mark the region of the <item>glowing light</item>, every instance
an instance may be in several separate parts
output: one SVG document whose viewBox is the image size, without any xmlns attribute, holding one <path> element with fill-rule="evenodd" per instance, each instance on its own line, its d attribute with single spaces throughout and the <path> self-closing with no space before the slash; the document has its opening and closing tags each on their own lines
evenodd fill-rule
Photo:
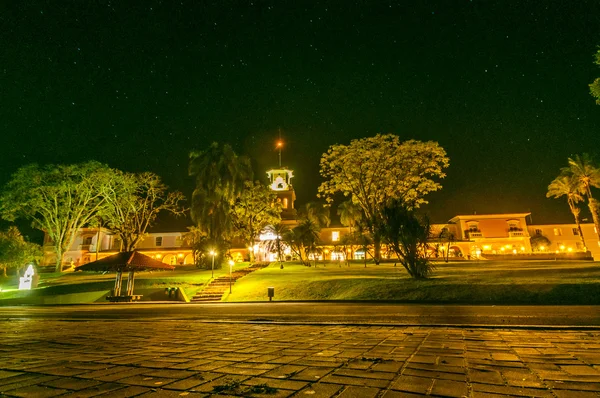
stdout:
<svg viewBox="0 0 600 398">
<path fill-rule="evenodd" d="M 514 253 L 512 254 L 517 254 L 517 250 L 515 249 L 514 248 L 512 252 Z"/>
<path fill-rule="evenodd" d="M 332 231 L 332 241 L 339 241 L 339 231 Z"/>
<path fill-rule="evenodd" d="M 162 258 L 162 255 L 161 254 L 157 254 L 156 253 L 155 258 L 160 259 Z"/>
<path fill-rule="evenodd" d="M 560 245 L 560 250 L 563 251 L 564 251 L 565 247 L 564 245 Z"/>
<path fill-rule="evenodd" d="M 210 255 L 214 257 L 216 254 L 217 253 L 213 250 L 212 249 L 209 253 Z"/>
<path fill-rule="evenodd" d="M 177 256 L 180 258 L 183 258 L 185 256 L 181 253 L 180 252 Z"/>
<path fill-rule="evenodd" d="M 491 248 L 491 246 L 489 245 L 484 245 L 483 248 L 485 250 L 490 250 Z"/>
<path fill-rule="evenodd" d="M 502 252 L 506 250 L 504 249 L 506 248 L 502 247 L 500 249 Z"/>
<path fill-rule="evenodd" d="M 277 147 L 280 148 L 283 146 L 283 142 L 282 141 L 278 141 L 276 144 Z"/>
<path fill-rule="evenodd" d="M 573 248 L 572 247 L 568 247 L 567 251 L 570 252 L 574 251 L 573 250 Z"/>
<path fill-rule="evenodd" d="M 544 251 L 545 250 L 545 246 L 540 246 L 539 249 L 540 251 Z"/>
<path fill-rule="evenodd" d="M 328 254 L 329 252 L 328 248 L 327 250 L 326 248 L 324 251 L 325 254 Z"/>
<path fill-rule="evenodd" d="M 523 246 L 521 246 L 521 251 L 525 251 L 525 247 Z"/>
</svg>

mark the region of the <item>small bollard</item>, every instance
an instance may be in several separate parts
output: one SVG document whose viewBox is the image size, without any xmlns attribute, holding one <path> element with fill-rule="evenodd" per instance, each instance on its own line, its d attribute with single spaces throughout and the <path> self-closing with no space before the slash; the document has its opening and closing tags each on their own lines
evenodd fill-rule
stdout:
<svg viewBox="0 0 600 398">
<path fill-rule="evenodd" d="M 268 293 L 269 301 L 272 301 L 272 299 L 274 296 L 274 289 L 276 288 L 272 287 L 268 287 Z"/>
</svg>

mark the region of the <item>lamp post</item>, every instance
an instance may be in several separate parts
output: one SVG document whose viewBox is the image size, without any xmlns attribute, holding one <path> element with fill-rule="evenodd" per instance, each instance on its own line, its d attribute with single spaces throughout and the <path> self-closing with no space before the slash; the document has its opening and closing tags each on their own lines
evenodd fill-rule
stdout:
<svg viewBox="0 0 600 398">
<path fill-rule="evenodd" d="M 213 250 L 211 250 L 209 254 L 212 256 L 212 263 L 211 274 L 211 278 L 214 279 L 214 263 L 216 252 Z"/>
<path fill-rule="evenodd" d="M 234 263 L 234 261 L 233 260 L 229 260 L 230 270 L 230 276 L 229 280 L 230 294 L 232 293 L 232 270 Z"/>
</svg>

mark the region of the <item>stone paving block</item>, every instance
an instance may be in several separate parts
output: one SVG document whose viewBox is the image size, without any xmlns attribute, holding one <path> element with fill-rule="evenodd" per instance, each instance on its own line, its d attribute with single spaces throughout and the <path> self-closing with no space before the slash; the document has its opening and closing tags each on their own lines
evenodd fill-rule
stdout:
<svg viewBox="0 0 600 398">
<path fill-rule="evenodd" d="M 183 370 L 169 369 L 149 369 L 142 374 L 147 376 L 158 377 L 170 378 L 177 379 L 184 379 L 195 375 L 200 372 L 194 371 Z"/>
<path fill-rule="evenodd" d="M 549 390 L 545 389 L 524 388 L 509 386 L 502 386 L 496 385 L 475 383 L 471 383 L 471 387 L 473 391 L 498 394 L 519 396 L 522 397 L 535 397 L 544 398 L 553 396 Z"/>
<path fill-rule="evenodd" d="M 469 373 L 469 378 L 471 382 L 475 382 L 479 383 L 490 384 L 504 385 L 506 383 L 499 372 L 486 370 L 470 369 L 468 375 Z"/>
<path fill-rule="evenodd" d="M 430 370 L 414 369 L 410 368 L 406 368 L 402 374 L 409 376 L 415 376 L 434 379 L 439 379 L 459 381 L 466 381 L 466 375 L 462 374 L 451 373 L 447 373 Z"/>
<path fill-rule="evenodd" d="M 390 380 L 372 379 L 368 379 L 360 377 L 353 377 L 337 375 L 333 374 L 329 374 L 321 379 L 321 383 L 327 383 L 340 384 L 360 386 L 382 388 L 386 388 L 390 384 Z"/>
<path fill-rule="evenodd" d="M 335 370 L 333 374 L 339 376 L 346 376 L 373 379 L 392 380 L 396 377 L 396 373 L 386 372 L 375 372 L 371 370 L 365 370 L 344 368 L 340 368 Z"/>
<path fill-rule="evenodd" d="M 188 370 L 201 371 L 210 371 L 235 364 L 235 362 L 225 361 L 211 361 L 201 365 L 188 368 Z"/>
<path fill-rule="evenodd" d="M 405 362 L 401 361 L 384 360 L 383 362 L 373 364 L 371 368 L 372 370 L 380 372 L 392 372 L 396 373 L 400 371 Z"/>
<path fill-rule="evenodd" d="M 270 369 L 264 369 L 253 367 L 226 366 L 215 369 L 216 372 L 231 375 L 238 375 L 257 376 L 266 373 Z"/>
<path fill-rule="evenodd" d="M 420 394 L 415 394 L 406 392 L 390 390 L 388 390 L 383 393 L 382 398 L 421 398 L 424 396 Z"/>
<path fill-rule="evenodd" d="M 54 367 L 43 366 L 41 367 L 37 367 L 32 369 L 28 369 L 28 371 L 33 372 L 57 376 L 73 376 L 85 373 L 88 371 L 84 369 L 76 369 L 65 367 L 66 366 Z"/>
<path fill-rule="evenodd" d="M 547 381 L 546 384 L 553 389 L 556 390 L 562 389 L 563 390 L 589 391 L 600 392 L 600 383 L 589 382 L 591 383 L 584 382 L 562 381 Z"/>
<path fill-rule="evenodd" d="M 22 387 L 12 390 L 4 391 L 7 395 L 19 397 L 31 397 L 42 398 L 53 397 L 61 395 L 68 392 L 68 390 L 51 388 L 39 385 L 31 385 Z"/>
<path fill-rule="evenodd" d="M 503 377 L 506 379 L 508 384 L 511 385 L 521 387 L 542 387 L 544 386 L 541 380 L 537 376 L 533 375 L 530 371 L 525 369 L 521 371 L 510 370 L 501 372 Z"/>
<path fill-rule="evenodd" d="M 450 380 L 441 380 L 437 379 L 439 380 L 434 380 L 433 386 L 431 390 L 431 395 L 437 395 L 447 397 L 459 397 L 467 396 L 468 392 L 468 387 L 466 382 L 461 382 Z"/>
<path fill-rule="evenodd" d="M 155 388 L 165 386 L 179 379 L 170 378 L 154 377 L 148 376 L 141 374 L 132 376 L 123 378 L 118 380 L 119 383 L 131 385 L 136 385 L 143 386 L 151 388 Z"/>
<path fill-rule="evenodd" d="M 12 383 L 0 385 L 0 393 L 12 390 L 19 389 L 31 386 L 53 380 L 59 378 L 55 376 L 46 376 L 32 375 L 32 377 L 24 378 L 22 380 L 16 381 Z"/>
<path fill-rule="evenodd" d="M 209 397 L 209 395 L 204 393 L 188 392 L 183 393 L 180 391 L 158 389 L 156 390 L 150 391 L 138 396 L 138 397 L 149 398 L 202 398 Z"/>
<path fill-rule="evenodd" d="M 86 379 L 74 378 L 70 378 L 59 378 L 41 383 L 41 385 L 58 389 L 75 390 L 75 391 L 93 387 L 102 383 L 99 381 Z"/>
<path fill-rule="evenodd" d="M 276 368 L 271 370 L 263 375 L 264 377 L 277 378 L 288 378 L 292 377 L 303 370 L 307 368 L 306 366 L 292 365 L 281 365 Z"/>
<path fill-rule="evenodd" d="M 8 377 L 0 379 L 0 389 L 2 385 L 14 384 L 20 382 L 21 382 L 39 377 L 40 376 L 32 373 L 20 373 L 20 374 L 10 377 Z M 50 379 L 57 378 L 55 377 L 50 377 Z M 1 388 L 0 391 L 2 391 Z"/>
<path fill-rule="evenodd" d="M 375 388 L 362 387 L 350 386 L 343 390 L 341 394 L 337 396 L 340 398 L 374 398 L 378 396 L 380 390 Z"/>
<path fill-rule="evenodd" d="M 191 377 L 184 379 L 179 380 L 169 384 L 164 388 L 170 389 L 181 390 L 187 390 L 219 378 L 227 376 L 222 374 L 211 372 L 201 372 Z"/>
<path fill-rule="evenodd" d="M 137 396 L 152 390 L 147 388 L 139 386 L 126 386 L 123 388 L 111 391 L 108 395 L 112 398 L 127 398 Z"/>
<path fill-rule="evenodd" d="M 92 387 L 77 391 L 73 391 L 61 396 L 61 398 L 83 398 L 94 397 L 108 393 L 112 391 L 124 388 L 125 386 L 121 384 L 113 383 L 101 383 Z"/>
<path fill-rule="evenodd" d="M 221 387 L 231 385 L 234 383 L 241 383 L 248 379 L 248 376 L 231 375 L 226 375 L 226 376 L 215 379 L 208 382 L 192 388 L 191 391 L 208 393 L 212 393 L 216 386 L 218 388 Z"/>
<path fill-rule="evenodd" d="M 94 377 L 95 380 L 99 380 L 109 382 L 117 381 L 128 377 L 138 375 L 148 370 L 144 368 L 128 368 L 123 370 L 122 370 L 109 374 L 102 376 Z"/>
<path fill-rule="evenodd" d="M 316 383 L 318 384 L 313 384 L 298 392 L 297 395 L 299 397 L 322 398 L 328 398 L 338 394 L 338 392 L 346 387 L 343 385 L 330 384 Z"/>
<path fill-rule="evenodd" d="M 390 387 L 390 389 L 413 393 L 422 394 L 426 394 L 430 389 L 433 383 L 433 379 L 411 376 L 403 376 L 405 375 L 399 377 L 396 381 L 394 381 Z"/>
<path fill-rule="evenodd" d="M 269 378 L 261 377 L 254 377 L 244 381 L 243 384 L 252 386 L 264 384 L 274 388 L 281 389 L 297 391 L 302 389 L 310 383 L 306 381 L 302 381 L 286 380 Z"/>
<path fill-rule="evenodd" d="M 569 374 L 574 375 L 588 376 L 589 375 L 596 376 L 600 376 L 600 371 L 597 370 L 589 366 L 560 366 L 561 369 Z"/>
<path fill-rule="evenodd" d="M 0 370 L 0 379 L 6 379 L 20 375 L 25 374 L 22 372 L 16 372 L 12 371 Z M 1 367 L 1 363 L 0 365 Z"/>
<path fill-rule="evenodd" d="M 559 398 L 598 398 L 599 394 L 596 392 L 584 391 L 564 390 L 553 390 L 553 393 Z"/>
<path fill-rule="evenodd" d="M 320 379 L 334 370 L 336 368 L 313 367 L 309 367 L 291 377 L 292 379 L 297 380 L 303 380 L 311 382 L 315 382 L 320 380 Z"/>
</svg>

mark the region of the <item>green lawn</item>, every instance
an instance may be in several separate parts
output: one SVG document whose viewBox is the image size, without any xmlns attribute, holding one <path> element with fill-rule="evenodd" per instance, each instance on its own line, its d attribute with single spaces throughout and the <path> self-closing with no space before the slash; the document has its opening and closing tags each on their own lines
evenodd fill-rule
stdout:
<svg viewBox="0 0 600 398">
<path fill-rule="evenodd" d="M 65 273 L 44 273 L 40 275 L 39 288 L 31 291 L 18 291 L 18 280 L 15 276 L 0 280 L 0 306 L 3 299 L 9 299 L 34 295 L 48 296 L 53 295 L 69 295 L 73 294 L 110 291 L 114 287 L 115 277 L 115 272 L 106 274 L 91 272 L 69 272 Z M 191 266 L 179 267 L 176 271 L 140 272 L 135 274 L 135 289 L 177 287 L 181 288 L 189 298 L 203 288 L 211 279 L 211 270 L 202 270 Z M 228 274 L 229 270 L 226 266 L 222 269 L 214 269 L 214 278 Z M 248 267 L 250 263 L 239 263 L 234 265 L 234 270 Z M 123 288 L 125 288 L 127 275 L 124 273 Z M 91 293 L 90 297 L 98 296 Z"/>
<path fill-rule="evenodd" d="M 275 300 L 384 300 L 421 303 L 525 304 L 600 304 L 600 263 L 584 262 L 529 261 L 509 262 L 465 262 L 436 263 L 436 271 L 431 279 L 419 281 L 410 279 L 401 265 L 385 264 L 377 266 L 371 264 L 366 268 L 361 264 L 352 264 L 348 267 L 331 264 L 306 267 L 298 264 L 286 263 L 282 271 L 276 264 L 247 276 L 235 284 L 233 292 L 225 301 L 267 301 L 267 287 L 275 287 Z"/>
<path fill-rule="evenodd" d="M 510 304 L 600 304 L 600 264 L 587 261 L 491 261 L 471 262 L 463 261 L 447 263 L 436 263 L 436 269 L 431 279 L 419 281 L 411 280 L 401 265 L 385 264 L 377 266 L 370 263 L 366 269 L 362 263 L 353 263 L 348 267 L 337 263 L 319 264 L 315 267 L 306 267 L 297 263 L 284 263 L 284 269 L 280 269 L 278 264 L 274 263 L 235 282 L 232 295 L 224 295 L 223 301 L 267 301 L 267 287 L 275 287 L 275 301 L 290 300 L 380 300 L 419 303 Z M 109 291 L 113 287 L 115 274 L 77 273 L 42 274 L 40 288 L 30 292 L 11 290 L 16 288 L 16 278 L 0 281 L 0 306 L 3 299 L 35 295 L 51 296 L 72 295 L 74 302 L 93 302 L 101 299 L 100 293 Z M 136 273 L 136 289 L 179 287 L 190 297 L 205 286 L 211 277 L 211 271 L 187 267 L 170 272 Z M 227 275 L 228 269 L 217 269 L 214 276 Z M 247 267 L 248 263 L 236 264 L 235 269 Z"/>
</svg>

